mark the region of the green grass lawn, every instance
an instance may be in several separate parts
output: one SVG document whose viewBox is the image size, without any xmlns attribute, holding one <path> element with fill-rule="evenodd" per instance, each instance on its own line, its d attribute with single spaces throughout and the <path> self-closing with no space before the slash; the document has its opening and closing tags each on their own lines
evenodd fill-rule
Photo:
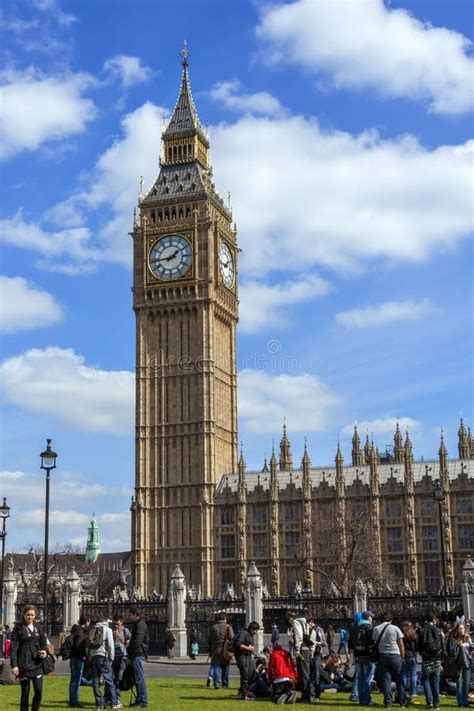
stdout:
<svg viewBox="0 0 474 711">
<path fill-rule="evenodd" d="M 204 683 L 199 683 L 194 680 L 166 679 L 154 679 L 147 680 L 149 695 L 149 708 L 158 711 L 177 711 L 181 710 L 210 711 L 230 711 L 241 709 L 244 702 L 236 700 L 238 682 L 232 681 L 230 689 L 224 690 L 207 689 Z M 67 708 L 68 694 L 68 678 L 51 676 L 44 680 L 44 691 L 42 708 L 46 711 Z M 323 694 L 322 699 L 313 707 L 330 711 L 345 711 L 358 709 L 359 705 L 348 702 L 346 694 Z M 19 686 L 0 686 L 0 711 L 18 711 L 20 691 Z M 95 708 L 94 698 L 91 688 L 81 687 L 81 703 L 90 711 Z M 276 708 L 269 700 L 252 702 L 251 709 L 266 709 Z M 456 708 L 456 700 L 453 696 L 442 699 L 442 706 L 446 708 Z M 126 708 L 130 701 L 130 692 L 123 692 L 122 702 Z M 411 708 L 424 708 L 424 697 L 418 697 L 418 705 Z M 373 699 L 383 709 L 382 698 L 377 693 Z M 296 704 L 294 710 L 300 707 Z"/>
</svg>

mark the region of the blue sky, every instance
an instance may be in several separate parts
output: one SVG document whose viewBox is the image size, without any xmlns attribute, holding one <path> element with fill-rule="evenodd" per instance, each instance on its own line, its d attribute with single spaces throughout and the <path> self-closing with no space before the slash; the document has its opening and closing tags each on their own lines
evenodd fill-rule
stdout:
<svg viewBox="0 0 474 711">
<path fill-rule="evenodd" d="M 353 423 L 370 432 L 381 449 L 391 442 L 396 419 L 410 428 L 416 457 L 435 458 L 442 425 L 450 456 L 455 456 L 459 413 L 472 422 L 472 119 L 473 101 L 472 6 L 471 2 L 299 0 L 292 2 L 185 2 L 20 0 L 9 2 L 2 10 L 1 130 L 0 151 L 3 196 L 0 216 L 1 270 L 2 467 L 0 492 L 12 505 L 8 543 L 17 550 L 42 538 L 44 491 L 38 456 L 49 436 L 60 455 L 52 486 L 52 541 L 83 544 L 90 514 L 97 514 L 104 551 L 129 548 L 129 502 L 134 482 L 134 316 L 131 309 L 130 230 L 142 175 L 146 191 L 157 174 L 161 131 L 175 104 L 181 71 L 179 54 L 184 38 L 189 42 L 191 83 L 201 122 L 209 126 L 215 181 L 223 198 L 229 191 L 239 232 L 241 317 L 238 338 L 240 436 L 249 469 L 260 467 L 286 417 L 295 463 L 300 460 L 305 435 L 314 465 L 333 462 L 338 433 L 347 462 Z"/>
</svg>

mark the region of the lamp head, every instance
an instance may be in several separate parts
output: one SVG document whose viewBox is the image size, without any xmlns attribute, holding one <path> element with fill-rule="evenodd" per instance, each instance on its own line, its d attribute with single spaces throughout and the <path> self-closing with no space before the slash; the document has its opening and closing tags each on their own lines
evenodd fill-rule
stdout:
<svg viewBox="0 0 474 711">
<path fill-rule="evenodd" d="M 52 440 L 47 438 L 47 446 L 45 451 L 40 454 L 41 462 L 41 468 L 48 471 L 52 469 L 56 468 L 56 459 L 58 455 L 51 449 L 51 444 Z"/>
</svg>

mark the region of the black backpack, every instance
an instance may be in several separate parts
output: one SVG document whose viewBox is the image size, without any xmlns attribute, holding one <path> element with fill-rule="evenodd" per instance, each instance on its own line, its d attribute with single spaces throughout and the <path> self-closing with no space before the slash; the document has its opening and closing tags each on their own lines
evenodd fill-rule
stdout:
<svg viewBox="0 0 474 711">
<path fill-rule="evenodd" d="M 428 624 L 422 629 L 421 636 L 421 648 L 420 650 L 422 654 L 428 657 L 434 657 L 440 655 L 443 650 L 443 644 L 440 630 L 433 624 Z"/>
<path fill-rule="evenodd" d="M 105 637 L 103 624 L 99 626 L 93 626 L 89 627 L 86 633 L 86 645 L 88 649 L 97 649 L 101 647 L 104 643 Z"/>
<path fill-rule="evenodd" d="M 135 682 L 134 675 L 133 667 L 131 663 L 127 660 L 125 668 L 122 676 L 119 682 L 119 687 L 121 691 L 129 691 L 133 687 Z"/>
<path fill-rule="evenodd" d="M 360 656 L 369 655 L 372 645 L 372 627 L 368 625 L 356 625 L 351 631 L 349 639 L 349 646 L 353 651 L 355 656 Z"/>
<path fill-rule="evenodd" d="M 72 650 L 74 646 L 74 634 L 69 634 L 64 640 L 61 646 L 57 655 L 58 659 L 60 657 L 65 661 L 70 659 Z"/>
</svg>

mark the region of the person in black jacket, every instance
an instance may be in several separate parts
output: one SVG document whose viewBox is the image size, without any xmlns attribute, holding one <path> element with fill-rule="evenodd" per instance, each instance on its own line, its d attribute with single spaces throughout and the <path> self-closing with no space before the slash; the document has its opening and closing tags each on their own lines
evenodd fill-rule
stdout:
<svg viewBox="0 0 474 711">
<path fill-rule="evenodd" d="M 90 618 L 85 615 L 81 615 L 78 624 L 73 625 L 70 633 L 73 637 L 73 641 L 70 656 L 70 673 L 69 696 L 69 707 L 80 707 L 79 698 L 79 692 L 84 665 L 84 661 L 87 655 L 86 644 L 86 632 L 90 624 Z"/>
<path fill-rule="evenodd" d="M 133 668 L 137 693 L 137 700 L 131 705 L 145 708 L 148 706 L 148 696 L 144 673 L 144 662 L 147 656 L 149 644 L 149 636 L 147 626 L 145 621 L 142 617 L 139 609 L 133 607 L 130 611 L 130 618 L 133 623 L 131 634 L 130 642 L 128 646 L 128 656 L 131 661 Z"/>
<path fill-rule="evenodd" d="M 22 621 L 14 625 L 11 635 L 11 666 L 13 675 L 20 680 L 21 690 L 20 711 L 29 711 L 29 694 L 31 681 L 34 690 L 31 711 L 39 711 L 41 703 L 43 686 L 43 677 L 39 662 L 47 656 L 47 639 L 41 628 L 35 623 L 36 613 L 35 607 L 27 604 L 22 611 Z"/>
</svg>

